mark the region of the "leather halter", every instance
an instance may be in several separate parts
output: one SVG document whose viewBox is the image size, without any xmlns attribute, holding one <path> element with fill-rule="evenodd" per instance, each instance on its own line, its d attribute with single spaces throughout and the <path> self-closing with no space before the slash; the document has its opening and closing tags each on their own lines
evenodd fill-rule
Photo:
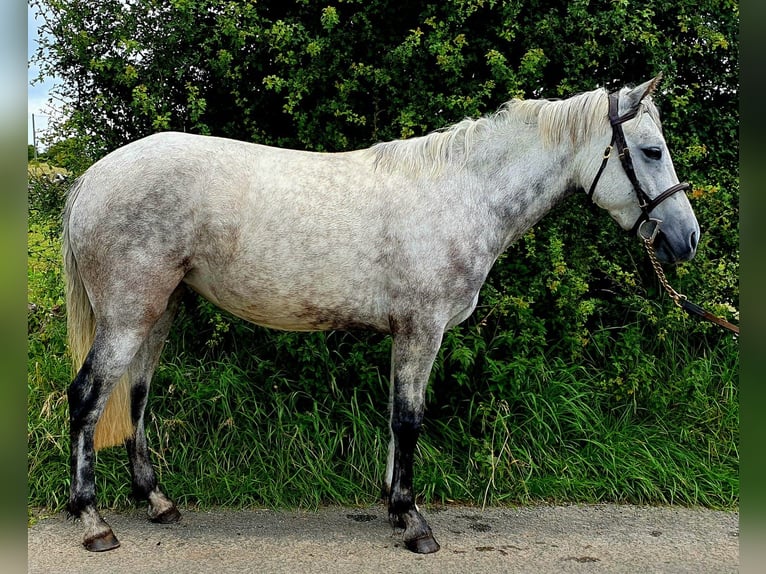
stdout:
<svg viewBox="0 0 766 574">
<path fill-rule="evenodd" d="M 621 116 L 619 114 L 619 92 L 612 92 L 609 96 L 609 120 L 612 127 L 612 138 L 604 153 L 601 165 L 588 191 L 588 196 L 592 202 L 595 189 L 611 155 L 612 150 L 615 146 L 623 168 L 635 191 L 642 213 L 628 233 L 635 234 L 644 222 L 650 220 L 650 213 L 661 203 L 679 191 L 684 191 L 692 187 L 686 182 L 675 184 L 654 198 L 650 198 L 641 186 L 637 178 L 630 153 L 625 140 L 622 124 L 636 116 L 639 108 L 638 106 Z"/>
</svg>

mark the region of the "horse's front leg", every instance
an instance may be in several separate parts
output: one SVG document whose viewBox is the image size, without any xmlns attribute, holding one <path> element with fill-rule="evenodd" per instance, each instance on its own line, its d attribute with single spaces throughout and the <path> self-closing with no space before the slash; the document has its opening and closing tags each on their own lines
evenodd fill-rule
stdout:
<svg viewBox="0 0 766 574">
<path fill-rule="evenodd" d="M 418 510 L 415 502 L 413 488 L 413 458 L 422 423 L 425 401 L 425 393 L 432 365 L 441 342 L 442 330 L 438 329 L 415 328 L 411 325 L 399 332 L 393 330 L 391 390 L 391 440 L 385 488 L 388 492 L 389 519 L 393 527 L 404 528 L 403 540 L 409 550 L 419 553 L 430 553 L 438 551 L 440 547 L 434 538 L 430 527 Z"/>
</svg>

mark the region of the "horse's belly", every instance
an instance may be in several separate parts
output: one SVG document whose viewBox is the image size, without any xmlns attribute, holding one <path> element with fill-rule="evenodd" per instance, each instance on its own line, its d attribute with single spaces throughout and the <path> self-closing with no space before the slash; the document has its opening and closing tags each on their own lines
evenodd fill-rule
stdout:
<svg viewBox="0 0 766 574">
<path fill-rule="evenodd" d="M 219 307 L 245 320 L 262 326 L 292 331 L 355 330 L 389 331 L 389 321 L 383 298 L 370 289 L 338 284 L 338 288 L 334 289 L 330 286 L 303 282 L 270 285 L 264 280 L 252 282 L 242 281 L 228 282 L 224 280 L 206 281 L 193 272 L 185 277 L 185 282 L 201 295 Z"/>
</svg>

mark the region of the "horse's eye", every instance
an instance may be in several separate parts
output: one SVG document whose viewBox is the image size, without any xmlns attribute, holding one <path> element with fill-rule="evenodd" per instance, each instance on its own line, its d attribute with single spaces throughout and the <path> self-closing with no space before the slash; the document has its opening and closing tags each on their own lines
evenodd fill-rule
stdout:
<svg viewBox="0 0 766 574">
<path fill-rule="evenodd" d="M 647 159 L 657 160 L 661 159 L 662 155 L 662 150 L 658 147 L 646 147 L 641 150 Z"/>
</svg>

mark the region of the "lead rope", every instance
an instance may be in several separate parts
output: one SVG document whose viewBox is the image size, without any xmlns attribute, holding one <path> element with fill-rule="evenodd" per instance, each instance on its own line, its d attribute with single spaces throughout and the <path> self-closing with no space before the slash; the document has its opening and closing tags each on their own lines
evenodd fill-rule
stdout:
<svg viewBox="0 0 766 574">
<path fill-rule="evenodd" d="M 662 286 L 676 305 L 684 310 L 691 315 L 699 317 L 714 323 L 732 332 L 736 335 L 739 335 L 739 327 L 689 301 L 686 295 L 679 293 L 669 284 L 661 264 L 657 258 L 653 246 L 654 234 L 648 237 L 642 235 L 642 239 L 653 268 Z"/>
</svg>

